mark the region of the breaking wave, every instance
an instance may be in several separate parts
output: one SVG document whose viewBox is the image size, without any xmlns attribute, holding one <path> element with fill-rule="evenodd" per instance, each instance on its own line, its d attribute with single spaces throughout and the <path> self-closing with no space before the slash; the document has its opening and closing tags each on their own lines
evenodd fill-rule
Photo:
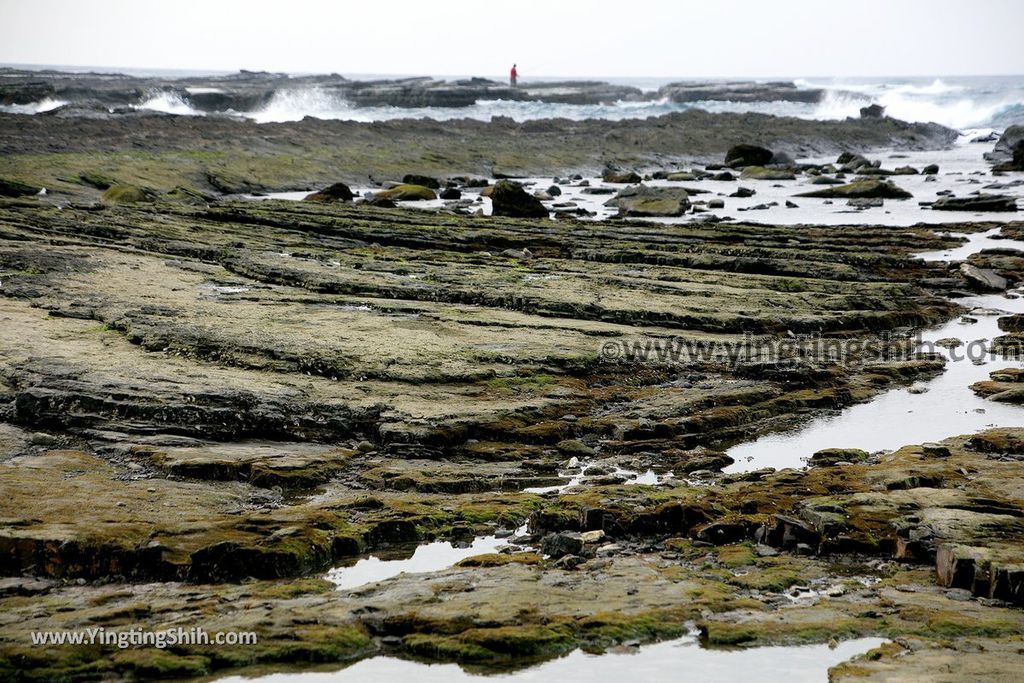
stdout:
<svg viewBox="0 0 1024 683">
<path fill-rule="evenodd" d="M 168 91 L 157 91 L 149 95 L 148 98 L 138 105 L 132 105 L 132 108 L 138 110 L 147 110 L 178 115 L 183 115 L 202 116 L 203 112 L 195 109 L 186 102 L 179 94 Z"/>
<path fill-rule="evenodd" d="M 0 105 L 0 112 L 16 114 L 35 114 L 50 111 L 59 107 L 66 105 L 68 101 L 50 98 L 36 102 L 25 104 Z"/>
</svg>

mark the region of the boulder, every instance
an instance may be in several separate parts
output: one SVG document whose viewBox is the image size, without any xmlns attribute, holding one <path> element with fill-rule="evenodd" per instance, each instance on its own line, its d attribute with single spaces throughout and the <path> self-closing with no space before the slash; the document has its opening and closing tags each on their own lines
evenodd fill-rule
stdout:
<svg viewBox="0 0 1024 683">
<path fill-rule="evenodd" d="M 422 185 L 406 184 L 402 184 L 391 188 L 380 191 L 374 194 L 371 203 L 377 204 L 381 201 L 418 201 L 433 200 L 437 198 L 435 192 L 431 189 Z"/>
<path fill-rule="evenodd" d="M 919 171 L 915 168 L 911 166 L 902 166 L 894 169 L 893 174 L 896 175 L 918 175 Z"/>
<path fill-rule="evenodd" d="M 734 168 L 739 168 L 749 166 L 764 166 L 770 164 L 774 155 L 772 151 L 766 148 L 750 144 L 740 144 L 734 146 L 727 151 L 725 158 L 725 165 Z"/>
<path fill-rule="evenodd" d="M 997 323 L 999 329 L 1005 332 L 1024 332 L 1024 314 L 1014 314 L 1007 316 L 998 318 Z"/>
<path fill-rule="evenodd" d="M 816 466 L 833 466 L 840 462 L 859 463 L 868 460 L 868 453 L 860 449 L 848 448 L 828 448 L 815 452 L 810 458 L 809 463 Z"/>
<path fill-rule="evenodd" d="M 576 532 L 561 532 L 550 534 L 542 539 L 541 544 L 541 551 L 552 558 L 556 559 L 568 555 L 578 555 L 583 551 L 585 543 L 581 534 Z"/>
<path fill-rule="evenodd" d="M 1009 284 L 1007 279 L 1001 276 L 992 270 L 977 267 L 969 263 L 962 263 L 959 268 L 960 272 L 974 288 L 989 291 L 1005 291 Z"/>
<path fill-rule="evenodd" d="M 993 170 L 1005 172 L 1007 171 L 1016 172 L 1024 172 L 1024 141 L 1020 141 L 1014 146 L 1011 160 L 1003 163 L 996 166 Z"/>
<path fill-rule="evenodd" d="M 444 200 L 456 200 L 461 198 L 462 194 L 460 190 L 454 187 L 447 187 L 439 193 L 439 197 Z"/>
<path fill-rule="evenodd" d="M 939 166 L 936 164 L 929 164 L 922 169 L 922 173 L 926 175 L 937 175 L 939 172 Z"/>
<path fill-rule="evenodd" d="M 835 186 L 796 195 L 796 196 L 818 198 L 866 198 L 905 199 L 912 198 L 912 194 L 896 186 L 888 181 L 872 178 L 857 180 L 847 184 Z"/>
<path fill-rule="evenodd" d="M 994 163 L 1000 164 L 1012 162 L 1015 148 L 1022 142 L 1024 142 L 1024 125 L 1012 125 L 1005 130 L 994 147 L 993 151 L 985 154 L 985 159 Z"/>
<path fill-rule="evenodd" d="M 606 169 L 602 174 L 602 180 L 607 183 L 624 184 L 640 183 L 642 179 L 640 175 L 634 172 L 628 172 L 611 169 Z"/>
<path fill-rule="evenodd" d="M 354 195 L 349 187 L 346 184 L 338 182 L 331 185 L 321 190 L 308 195 L 303 200 L 307 201 L 326 203 L 345 202 L 354 200 Z"/>
<path fill-rule="evenodd" d="M 617 207 L 620 216 L 629 217 L 675 217 L 683 215 L 690 207 L 689 194 L 681 188 L 639 186 L 623 189 L 617 196 L 606 202 L 606 206 Z"/>
<path fill-rule="evenodd" d="M 7 178 L 0 177 L 0 196 L 12 197 L 27 196 L 39 194 L 43 188 L 31 185 Z"/>
<path fill-rule="evenodd" d="M 402 179 L 402 183 L 408 185 L 417 185 L 436 190 L 441 188 L 441 184 L 439 180 L 428 176 L 413 174 L 406 174 Z"/>
<path fill-rule="evenodd" d="M 528 193 L 518 184 L 505 180 L 496 182 L 490 193 L 492 204 L 492 215 L 499 216 L 530 218 L 547 218 L 549 214 L 548 210 L 539 200 Z"/>
<path fill-rule="evenodd" d="M 932 204 L 932 209 L 937 210 L 983 212 L 1017 212 L 1016 198 L 1009 195 L 979 194 L 965 197 L 943 197 Z"/>
<path fill-rule="evenodd" d="M 750 188 L 740 187 L 735 191 L 728 196 L 735 198 L 748 198 L 753 196 L 756 194 L 754 190 Z"/>
</svg>

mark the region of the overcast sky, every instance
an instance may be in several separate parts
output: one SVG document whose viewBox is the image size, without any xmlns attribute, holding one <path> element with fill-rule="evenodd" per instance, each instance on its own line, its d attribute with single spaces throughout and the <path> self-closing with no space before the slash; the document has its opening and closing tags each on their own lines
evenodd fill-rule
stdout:
<svg viewBox="0 0 1024 683">
<path fill-rule="evenodd" d="M 230 0 L 0 0 L 0 63 L 43 64 L 208 70 L 259 69 L 300 72 L 505 75 L 513 62 L 518 62 L 522 76 L 705 77 L 940 75 L 1024 74 L 1024 0 L 640 0 L 608 2 L 569 0 L 406 1 L 355 2 L 308 0 L 273 2 Z"/>
</svg>

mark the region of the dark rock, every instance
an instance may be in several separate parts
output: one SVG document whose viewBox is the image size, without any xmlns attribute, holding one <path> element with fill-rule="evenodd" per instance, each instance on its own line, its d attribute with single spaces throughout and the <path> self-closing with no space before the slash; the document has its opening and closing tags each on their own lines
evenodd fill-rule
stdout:
<svg viewBox="0 0 1024 683">
<path fill-rule="evenodd" d="M 1014 212 L 1018 210 L 1016 198 L 1008 195 L 980 194 L 964 197 L 944 197 L 934 202 L 931 209 L 938 210 L 985 212 Z"/>
<path fill-rule="evenodd" d="M 413 185 L 417 185 L 429 188 L 435 190 L 440 189 L 441 185 L 440 181 L 435 178 L 427 176 L 414 174 L 406 174 L 402 180 L 402 184 Z"/>
<path fill-rule="evenodd" d="M 922 173 L 926 175 L 937 175 L 939 172 L 939 166 L 936 164 L 929 164 L 922 169 Z"/>
<path fill-rule="evenodd" d="M 687 82 L 671 83 L 660 88 L 657 94 L 659 98 L 667 98 L 671 101 L 681 103 L 711 101 L 750 102 L 768 102 L 785 101 L 815 103 L 820 101 L 824 90 L 800 88 L 791 82 L 768 82 L 764 83 L 746 82 L 714 82 Z"/>
<path fill-rule="evenodd" d="M 1008 280 L 990 269 L 980 268 L 969 263 L 960 263 L 960 272 L 969 282 L 974 287 L 986 291 L 1003 291 L 1007 288 L 1009 284 Z"/>
<path fill-rule="evenodd" d="M 862 179 L 844 185 L 834 186 L 806 193 L 795 195 L 803 197 L 824 198 L 868 198 L 901 199 L 912 198 L 912 194 L 887 181 L 875 179 Z"/>
<path fill-rule="evenodd" d="M 725 158 L 725 165 L 734 168 L 739 168 L 749 166 L 764 166 L 770 164 L 774 155 L 772 151 L 766 148 L 750 144 L 740 144 L 734 146 L 727 151 Z"/>
<path fill-rule="evenodd" d="M 861 118 L 884 118 L 885 107 L 875 103 L 868 106 L 860 108 L 859 111 Z"/>
<path fill-rule="evenodd" d="M 551 185 L 547 190 L 547 192 L 550 196 L 555 197 L 561 196 L 562 192 L 561 188 L 557 185 Z"/>
<path fill-rule="evenodd" d="M 345 202 L 354 200 L 354 195 L 349 187 L 346 184 L 338 182 L 331 185 L 321 190 L 306 196 L 303 201 L 308 201 L 324 203 Z"/>
<path fill-rule="evenodd" d="M 993 169 L 994 171 L 1005 172 L 1024 172 L 1024 139 L 1014 146 L 1011 160 L 998 165 Z"/>
<path fill-rule="evenodd" d="M 766 545 L 787 549 L 795 549 L 798 544 L 803 544 L 809 546 L 817 546 L 820 542 L 820 534 L 812 525 L 804 521 L 787 515 L 775 514 L 767 520 L 758 532 L 758 541 Z"/>
<path fill-rule="evenodd" d="M 439 193 L 439 197 L 444 200 L 456 200 L 462 198 L 462 192 L 458 189 L 454 187 L 447 187 Z"/>
<path fill-rule="evenodd" d="M 753 196 L 757 193 L 752 189 L 743 187 L 739 187 L 737 190 L 729 195 L 730 197 L 739 198 L 748 198 Z"/>
<path fill-rule="evenodd" d="M 607 183 L 624 184 L 630 184 L 642 182 L 641 176 L 634 172 L 628 172 L 611 169 L 606 169 L 602 174 L 602 180 Z"/>
<path fill-rule="evenodd" d="M 531 218 L 547 218 L 549 214 L 548 209 L 536 198 L 529 194 L 519 185 L 513 182 L 502 180 L 495 184 L 490 195 L 492 203 L 492 214 L 496 216 Z"/>
<path fill-rule="evenodd" d="M 704 526 L 697 530 L 696 539 L 716 545 L 722 545 L 734 543 L 746 539 L 748 530 L 745 524 L 734 522 L 716 522 Z"/>
<path fill-rule="evenodd" d="M 993 151 L 985 154 L 984 156 L 986 160 L 998 164 L 1013 162 L 1014 152 L 1020 143 L 1024 142 L 1024 125 L 1010 125 L 1003 133 L 994 147 Z"/>
<path fill-rule="evenodd" d="M 583 552 L 584 546 L 584 541 L 582 535 L 577 532 L 560 532 L 550 534 L 544 537 L 541 542 L 541 551 L 545 554 L 553 558 L 557 559 L 567 555 L 578 555 Z"/>
</svg>

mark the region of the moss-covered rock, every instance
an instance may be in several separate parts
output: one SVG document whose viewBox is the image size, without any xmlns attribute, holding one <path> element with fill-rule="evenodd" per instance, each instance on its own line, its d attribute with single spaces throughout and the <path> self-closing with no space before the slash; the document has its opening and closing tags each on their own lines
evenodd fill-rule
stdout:
<svg viewBox="0 0 1024 683">
<path fill-rule="evenodd" d="M 39 194 L 43 188 L 9 178 L 0 177 L 0 196 L 13 197 L 27 196 Z"/>
<path fill-rule="evenodd" d="M 403 184 L 376 192 L 372 198 L 371 203 L 383 201 L 427 201 L 437 199 L 436 193 L 430 188 L 420 185 Z"/>
<path fill-rule="evenodd" d="M 132 185 L 117 184 L 108 188 L 101 196 L 101 201 L 106 204 L 129 204 L 153 201 L 153 196 L 151 192 L 145 189 Z"/>
<path fill-rule="evenodd" d="M 650 187 L 641 185 L 622 190 L 612 199 L 606 202 L 607 206 L 618 207 L 620 217 L 675 217 L 683 215 L 691 207 L 687 190 L 668 187 Z"/>
<path fill-rule="evenodd" d="M 815 191 L 803 193 L 796 195 L 802 197 L 825 198 L 872 198 L 895 199 L 911 199 L 913 195 L 890 182 L 873 178 L 856 180 L 844 185 L 838 185 Z"/>
</svg>

